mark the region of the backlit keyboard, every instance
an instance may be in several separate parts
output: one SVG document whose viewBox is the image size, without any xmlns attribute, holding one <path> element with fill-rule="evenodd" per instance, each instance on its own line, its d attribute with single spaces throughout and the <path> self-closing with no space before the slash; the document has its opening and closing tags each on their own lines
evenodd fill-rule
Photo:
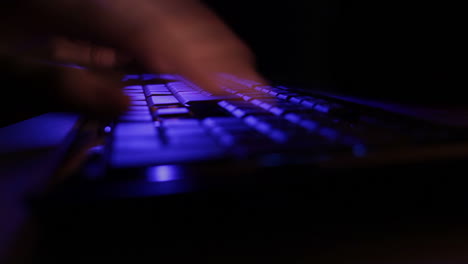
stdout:
<svg viewBox="0 0 468 264">
<path fill-rule="evenodd" d="M 260 160 L 266 155 L 277 155 L 280 162 L 313 162 L 340 156 L 364 157 L 373 151 L 401 146 L 418 144 L 450 138 L 444 129 L 367 109 L 345 102 L 292 89 L 282 86 L 266 85 L 228 75 L 220 75 L 220 88 L 226 92 L 222 95 L 213 95 L 181 77 L 176 75 L 165 75 L 143 74 L 141 75 L 127 75 L 123 81 L 138 83 L 126 86 L 123 91 L 131 98 L 131 105 L 127 111 L 106 127 L 109 137 L 107 148 L 110 155 L 109 166 L 113 168 L 124 168 L 166 164 L 174 164 L 224 160 L 228 161 L 249 160 Z"/>
</svg>

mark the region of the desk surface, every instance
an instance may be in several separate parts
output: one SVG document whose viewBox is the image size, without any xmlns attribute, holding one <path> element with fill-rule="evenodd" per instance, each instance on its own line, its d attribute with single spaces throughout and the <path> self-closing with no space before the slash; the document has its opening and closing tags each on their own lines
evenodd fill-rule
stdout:
<svg viewBox="0 0 468 264">
<path fill-rule="evenodd" d="M 452 225 L 446 222 L 441 226 L 432 221 L 432 225 L 413 225 L 414 230 L 403 229 L 395 232 L 389 231 L 372 233 L 355 231 L 337 239 L 320 232 L 300 233 L 297 228 L 291 234 L 284 227 L 274 229 L 262 234 L 252 229 L 253 234 L 245 233 L 244 242 L 236 243 L 222 241 L 218 235 L 216 239 L 201 244 L 197 239 L 183 237 L 178 234 L 171 239 L 174 247 L 164 248 L 170 252 L 173 248 L 178 256 L 169 256 L 160 252 L 158 247 L 152 247 L 151 243 L 139 248 L 129 247 L 127 251 L 121 249 L 107 247 L 101 252 L 93 250 L 93 233 L 84 233 L 85 239 L 72 241 L 74 236 L 54 242 L 65 245 L 66 252 L 79 253 L 83 254 L 75 256 L 78 263 L 100 263 L 110 259 L 151 261 L 159 257 L 174 260 L 191 260 L 198 258 L 203 259 L 205 263 L 422 263 L 468 263 L 468 226 L 459 223 Z M 60 152 L 57 147 L 61 145 L 73 126 L 75 119 L 60 115 L 46 115 L 17 124 L 25 129 L 34 124 L 36 134 L 40 136 L 42 144 L 35 145 L 30 133 L 11 136 L 22 142 L 30 141 L 33 148 L 26 148 L 20 152 L 1 156 L 0 193 L 0 263 L 7 263 L 7 257 L 15 264 L 20 259 L 25 263 L 35 263 L 34 258 L 37 253 L 38 245 L 34 243 L 43 239 L 44 233 L 36 233 L 37 223 L 33 222 L 24 200 L 32 193 L 41 192 L 46 188 L 47 180 Z M 121 231 L 128 232 L 131 236 L 118 238 L 121 233 L 110 230 L 105 240 L 100 240 L 102 234 L 96 233 L 97 241 L 124 245 L 141 244 L 141 239 L 146 237 L 130 232 L 140 220 L 136 214 L 132 222 L 119 222 L 119 218 L 113 218 L 104 214 L 101 221 L 108 220 L 121 224 Z M 41 127 L 46 130 L 54 127 L 55 134 L 44 140 L 44 134 L 38 133 L 37 122 L 47 120 L 48 126 Z M 228 206 L 225 210 L 234 216 L 236 211 Z M 140 228 L 142 230 L 153 225 L 147 221 Z M 249 239 L 250 234 L 254 237 L 264 244 L 255 245 L 255 239 Z M 159 232 L 150 233 L 157 241 Z M 69 223 L 81 224 L 77 217 L 76 222 Z M 213 228 L 206 224 L 203 228 Z M 259 227 L 264 225 L 255 221 Z M 41 232 L 48 229 L 38 228 Z M 129 223 L 133 225 L 124 226 Z"/>
</svg>

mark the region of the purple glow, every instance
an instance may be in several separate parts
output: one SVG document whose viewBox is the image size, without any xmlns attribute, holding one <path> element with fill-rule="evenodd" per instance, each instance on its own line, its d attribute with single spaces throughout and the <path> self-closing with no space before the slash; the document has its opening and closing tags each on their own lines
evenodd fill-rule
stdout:
<svg viewBox="0 0 468 264">
<path fill-rule="evenodd" d="M 96 154 L 100 154 L 104 152 L 104 146 L 100 145 L 92 147 L 89 149 L 88 148 L 88 153 L 89 155 Z"/>
<path fill-rule="evenodd" d="M 336 140 L 338 137 L 338 132 L 330 128 L 325 128 L 327 127 L 320 129 L 319 133 L 323 136 L 331 140 Z"/>
<path fill-rule="evenodd" d="M 172 165 L 159 165 L 161 166 L 156 166 L 148 168 L 147 172 L 148 180 L 156 182 L 165 182 L 177 180 L 180 178 L 180 175 L 178 166 Z"/>
<path fill-rule="evenodd" d="M 107 126 L 104 128 L 104 132 L 106 133 L 110 133 L 112 130 L 113 129 L 109 126 Z"/>
<path fill-rule="evenodd" d="M 366 155 L 367 154 L 367 150 L 365 146 L 361 144 L 357 144 L 353 146 L 353 154 L 358 157 L 362 157 Z"/>
<path fill-rule="evenodd" d="M 139 80 L 140 76 L 139 75 L 131 74 L 127 74 L 129 75 L 125 75 L 122 80 L 122 81 L 126 82 L 124 81 L 135 80 Z"/>
<path fill-rule="evenodd" d="M 153 80 L 158 78 L 159 76 L 155 74 L 151 74 L 150 73 L 146 74 L 142 74 L 141 78 L 143 79 L 141 80 Z"/>
<path fill-rule="evenodd" d="M 31 151 L 35 149 L 42 149 L 60 146 L 72 130 L 78 120 L 79 116 L 74 114 L 62 113 L 49 113 L 38 116 L 4 127 L 0 129 L 0 154 L 4 154 L 25 151 Z"/>
</svg>

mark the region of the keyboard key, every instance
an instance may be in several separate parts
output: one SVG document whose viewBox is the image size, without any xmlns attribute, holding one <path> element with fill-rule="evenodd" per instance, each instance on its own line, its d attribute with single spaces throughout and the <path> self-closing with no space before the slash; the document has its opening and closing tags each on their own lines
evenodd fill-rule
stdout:
<svg viewBox="0 0 468 264">
<path fill-rule="evenodd" d="M 145 106 L 149 105 L 147 103 L 147 101 L 130 101 L 130 106 Z"/>
<path fill-rule="evenodd" d="M 204 133 L 207 131 L 206 127 L 202 125 L 202 124 L 199 120 L 195 119 L 186 118 L 183 118 L 179 119 L 167 119 L 161 122 L 161 126 L 167 134 L 180 135 L 184 135 L 186 136 L 191 134 L 191 133 L 195 134 L 196 133 Z"/>
<path fill-rule="evenodd" d="M 218 103 L 218 105 L 230 112 L 232 112 L 238 108 L 241 107 L 249 107 L 254 106 L 250 103 L 245 101 L 241 101 L 229 100 L 230 101 L 223 100 Z"/>
<path fill-rule="evenodd" d="M 153 146 L 149 145 L 145 146 L 139 150 L 135 149 L 131 151 L 125 150 L 123 151 L 118 149 L 112 153 L 110 163 L 111 167 L 118 168 L 124 168 L 166 164 L 185 163 L 190 163 L 207 160 L 216 160 L 226 157 L 227 153 L 223 148 L 213 145 L 209 147 L 205 147 L 187 148 L 189 147 L 180 148 L 154 144 Z"/>
<path fill-rule="evenodd" d="M 167 86 L 173 93 L 184 92 L 189 92 L 200 91 L 200 89 L 195 88 L 184 83 L 180 82 L 171 82 L 173 83 L 168 83 Z"/>
<path fill-rule="evenodd" d="M 134 74 L 129 74 L 125 75 L 122 79 L 123 83 L 124 82 L 131 80 L 138 80 L 140 79 L 140 75 Z"/>
<path fill-rule="evenodd" d="M 338 111 L 343 108 L 341 105 L 330 103 L 317 103 L 314 107 L 315 110 L 325 113 L 328 113 L 334 110 L 337 111 Z"/>
<path fill-rule="evenodd" d="M 146 91 L 163 92 L 168 92 L 169 90 L 167 86 L 163 84 L 151 84 L 149 85 L 145 85 L 145 89 Z"/>
<path fill-rule="evenodd" d="M 284 118 L 289 121 L 293 123 L 299 123 L 302 119 L 301 115 L 294 113 L 289 113 L 285 115 Z"/>
<path fill-rule="evenodd" d="M 234 82 L 250 88 L 254 88 L 255 86 L 264 85 L 264 84 L 255 81 L 243 79 L 237 77 L 233 75 L 225 74 L 221 74 L 222 77 L 232 81 Z"/>
<path fill-rule="evenodd" d="M 142 80 L 147 81 L 151 80 L 155 80 L 159 78 L 159 76 L 155 74 L 142 74 L 141 77 Z"/>
<path fill-rule="evenodd" d="M 175 108 L 161 108 L 156 110 L 156 115 L 161 116 L 168 116 L 181 115 L 185 115 L 190 113 L 189 109 L 187 108 L 182 107 L 179 107 Z"/>
<path fill-rule="evenodd" d="M 244 122 L 240 119 L 233 117 L 208 117 L 210 118 L 205 118 L 202 122 L 204 126 L 211 128 L 222 126 L 220 127 L 237 127 L 242 126 L 247 127 Z"/>
<path fill-rule="evenodd" d="M 240 119 L 233 117 L 212 117 L 204 120 L 203 122 L 204 126 L 209 128 L 211 134 L 215 136 L 220 144 L 227 147 L 235 147 L 238 151 L 239 148 L 244 150 L 247 148 L 251 149 L 255 148 L 257 152 L 260 148 L 261 149 L 265 150 L 268 145 L 270 149 L 272 143 L 270 139 L 267 137 L 258 133 L 252 128 L 246 124 Z"/>
<path fill-rule="evenodd" d="M 222 87 L 221 87 L 223 90 L 229 93 L 233 94 L 237 94 L 238 92 L 239 91 L 230 88 Z"/>
<path fill-rule="evenodd" d="M 275 98 L 260 98 L 258 99 L 254 99 L 251 101 L 250 102 L 255 105 L 262 107 L 261 105 L 267 103 L 271 106 L 277 105 L 279 102 L 279 100 Z"/>
<path fill-rule="evenodd" d="M 271 111 L 269 110 L 277 105 L 277 101 L 273 101 L 271 102 L 263 102 L 260 104 L 258 105 L 262 108 L 268 111 Z"/>
<path fill-rule="evenodd" d="M 270 90 L 269 89 L 268 94 L 274 96 L 276 96 L 280 93 L 276 90 L 272 90 L 274 89 Z"/>
<path fill-rule="evenodd" d="M 228 99 L 236 98 L 236 96 L 234 95 L 229 95 L 217 96 L 199 93 L 185 92 L 180 92 L 175 95 L 182 103 L 183 104 L 188 104 L 193 102 L 212 101 L 218 101 Z"/>
<path fill-rule="evenodd" d="M 337 130 L 328 127 L 324 127 L 320 128 L 319 131 L 318 131 L 320 135 L 332 141 L 334 141 L 338 140 L 339 136 L 339 132 Z"/>
<path fill-rule="evenodd" d="M 150 105 L 164 105 L 173 104 L 177 104 L 179 103 L 179 99 L 178 101 L 177 98 L 171 95 L 164 95 L 162 96 L 153 96 L 149 97 L 149 101 Z"/>
<path fill-rule="evenodd" d="M 141 85 L 132 85 L 130 86 L 126 86 L 122 89 L 125 91 L 138 91 L 143 92 L 144 90 L 143 86 Z"/>
<path fill-rule="evenodd" d="M 279 143 L 284 143 L 288 142 L 291 137 L 286 131 L 284 131 L 277 129 L 273 129 L 267 133 L 266 134 L 276 142 Z"/>
<path fill-rule="evenodd" d="M 174 127 L 179 128 L 183 128 L 198 127 L 202 125 L 198 119 L 191 118 L 187 118 L 185 119 L 168 119 L 163 121 L 161 125 L 161 127 L 174 128 Z"/>
<path fill-rule="evenodd" d="M 262 121 L 258 126 L 262 128 L 260 129 L 266 132 L 267 134 L 269 130 L 271 130 L 276 129 L 287 132 L 292 132 L 296 133 L 303 132 L 302 128 L 286 120 L 280 119 L 274 119 L 268 120 L 269 119 Z"/>
<path fill-rule="evenodd" d="M 148 98 L 148 96 L 161 95 L 171 95 L 172 93 L 166 86 L 161 84 L 156 84 L 158 85 L 146 85 L 144 89 L 145 94 Z"/>
<path fill-rule="evenodd" d="M 263 135 L 256 133 L 252 133 L 252 130 L 247 132 L 243 132 L 239 133 L 234 132 L 232 133 L 225 133 L 218 135 L 218 140 L 223 146 L 230 147 L 244 147 L 260 148 L 260 146 L 265 146 L 264 149 L 273 143 L 271 140 Z"/>
<path fill-rule="evenodd" d="M 139 90 L 123 90 L 123 93 L 127 95 L 142 95 L 143 93 L 143 91 Z"/>
<path fill-rule="evenodd" d="M 296 105 L 292 105 L 272 107 L 269 111 L 276 115 L 285 115 L 290 113 L 301 114 L 309 114 L 314 112 L 314 110 L 307 107 L 303 107 Z"/>
<path fill-rule="evenodd" d="M 145 95 L 142 93 L 140 94 L 127 94 L 127 96 L 129 96 L 132 101 L 145 101 L 146 99 Z"/>
<path fill-rule="evenodd" d="M 240 124 L 242 125 L 232 125 L 228 127 L 222 126 L 215 127 L 210 130 L 210 133 L 214 135 L 219 137 L 220 136 L 233 134 L 252 133 L 255 131 L 250 127 L 245 124 Z"/>
<path fill-rule="evenodd" d="M 174 135 L 166 137 L 167 143 L 170 147 L 185 147 L 189 148 L 196 147 L 210 147 L 217 144 L 213 136 L 210 135 L 205 132 L 205 133 L 194 134 L 191 136 L 184 135 L 180 135 L 174 136 Z"/>
<path fill-rule="evenodd" d="M 251 115 L 272 115 L 269 112 L 259 107 L 252 106 L 250 107 L 240 107 L 236 109 L 232 112 L 233 115 L 239 118 L 242 118 Z"/>
<path fill-rule="evenodd" d="M 284 91 L 286 92 L 281 92 L 276 95 L 277 98 L 284 100 L 286 100 L 292 97 L 297 96 L 299 95 L 295 93 L 288 92 Z"/>
<path fill-rule="evenodd" d="M 117 119 L 122 122 L 137 122 L 152 121 L 152 117 L 149 112 L 145 113 L 140 113 L 126 114 L 122 115 Z"/>
<path fill-rule="evenodd" d="M 210 133 L 217 136 L 221 136 L 227 134 L 251 133 L 256 133 L 252 128 L 240 120 L 237 121 L 241 121 L 240 123 L 234 122 L 224 123 L 220 123 L 212 125 L 208 125 L 206 126 L 210 129 Z"/>
<path fill-rule="evenodd" d="M 137 110 L 129 109 L 129 110 L 123 113 L 123 115 L 146 115 L 150 113 L 149 109 L 146 106 L 145 108 L 147 109 Z"/>
<path fill-rule="evenodd" d="M 119 123 L 115 126 L 113 130 L 114 132 L 114 137 L 126 137 L 130 136 L 141 137 L 147 136 L 151 137 L 152 136 L 156 136 L 156 129 L 155 125 L 151 122 L 140 122 L 136 123 Z"/>
<path fill-rule="evenodd" d="M 313 102 L 317 99 L 309 96 L 293 96 L 288 99 L 288 101 L 289 101 L 293 103 L 300 104 L 304 101 L 308 101 Z"/>
<path fill-rule="evenodd" d="M 327 125 L 335 123 L 332 119 L 328 118 L 322 114 L 314 110 L 313 110 L 307 109 L 309 110 L 293 111 L 284 115 L 285 119 L 290 121 L 290 122 L 298 124 L 300 122 L 304 120 L 312 120 L 318 122 L 323 123 Z"/>
<path fill-rule="evenodd" d="M 149 97 L 154 96 L 169 95 L 172 95 L 172 92 L 169 91 L 165 92 L 154 92 L 148 91 L 150 92 L 146 92 L 145 95 L 145 96 Z"/>
<path fill-rule="evenodd" d="M 154 134 L 153 136 L 123 136 L 114 138 L 112 145 L 112 152 L 116 153 L 117 152 L 124 152 L 135 153 L 139 151 L 156 151 L 163 146 L 163 142 Z"/>
<path fill-rule="evenodd" d="M 253 91 L 249 91 L 247 92 L 241 92 L 236 95 L 239 96 L 246 101 L 249 101 L 255 99 L 259 99 L 264 98 L 268 99 L 273 97 L 267 94 L 262 92 Z"/>
<path fill-rule="evenodd" d="M 279 143 L 284 143 L 288 141 L 293 137 L 302 136 L 306 134 L 306 130 L 286 120 L 274 117 L 254 117 L 253 116 L 245 118 L 245 122 L 260 132 L 268 136 L 274 140 Z"/>
<path fill-rule="evenodd" d="M 179 127 L 163 126 L 164 132 L 164 134 L 168 137 L 182 137 L 180 136 L 187 137 L 193 137 L 206 135 L 207 133 L 206 129 L 203 126 L 199 125 L 197 126 L 189 126 Z"/>
<path fill-rule="evenodd" d="M 338 117 L 344 120 L 354 121 L 358 120 L 360 115 L 358 110 L 351 107 L 344 107 L 343 105 L 336 103 L 328 103 L 326 104 L 318 104 L 314 106 L 314 109 L 320 112 L 322 112 L 334 117 Z"/>
<path fill-rule="evenodd" d="M 315 98 L 308 97 L 310 98 L 305 99 L 300 102 L 301 104 L 307 107 L 314 107 L 316 104 L 321 103 L 325 103 L 327 102 L 321 99 Z"/>
<path fill-rule="evenodd" d="M 312 120 L 303 120 L 299 122 L 299 125 L 310 131 L 316 131 L 319 127 L 319 122 Z"/>
<path fill-rule="evenodd" d="M 255 90 L 260 91 L 264 93 L 266 93 L 270 92 L 273 88 L 274 87 L 268 86 L 257 86 L 256 85 Z"/>
<path fill-rule="evenodd" d="M 129 105 L 128 110 L 139 111 L 143 111 L 147 110 L 146 111 L 150 109 L 146 106 L 130 106 Z"/>
</svg>

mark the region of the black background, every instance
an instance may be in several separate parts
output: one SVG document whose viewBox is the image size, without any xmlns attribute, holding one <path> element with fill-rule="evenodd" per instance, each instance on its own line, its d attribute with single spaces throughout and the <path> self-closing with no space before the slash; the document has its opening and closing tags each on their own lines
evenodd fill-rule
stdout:
<svg viewBox="0 0 468 264">
<path fill-rule="evenodd" d="M 280 1 L 244 0 L 205 0 L 207 4 L 218 13 L 235 32 L 250 45 L 257 57 L 259 70 L 271 80 L 304 88 L 323 89 L 347 94 L 408 102 L 425 103 L 451 103 L 464 104 L 463 88 L 466 83 L 463 79 L 459 64 L 463 63 L 461 56 L 463 32 L 461 6 L 445 1 L 434 2 L 404 1 L 388 1 L 294 0 Z"/>
</svg>

